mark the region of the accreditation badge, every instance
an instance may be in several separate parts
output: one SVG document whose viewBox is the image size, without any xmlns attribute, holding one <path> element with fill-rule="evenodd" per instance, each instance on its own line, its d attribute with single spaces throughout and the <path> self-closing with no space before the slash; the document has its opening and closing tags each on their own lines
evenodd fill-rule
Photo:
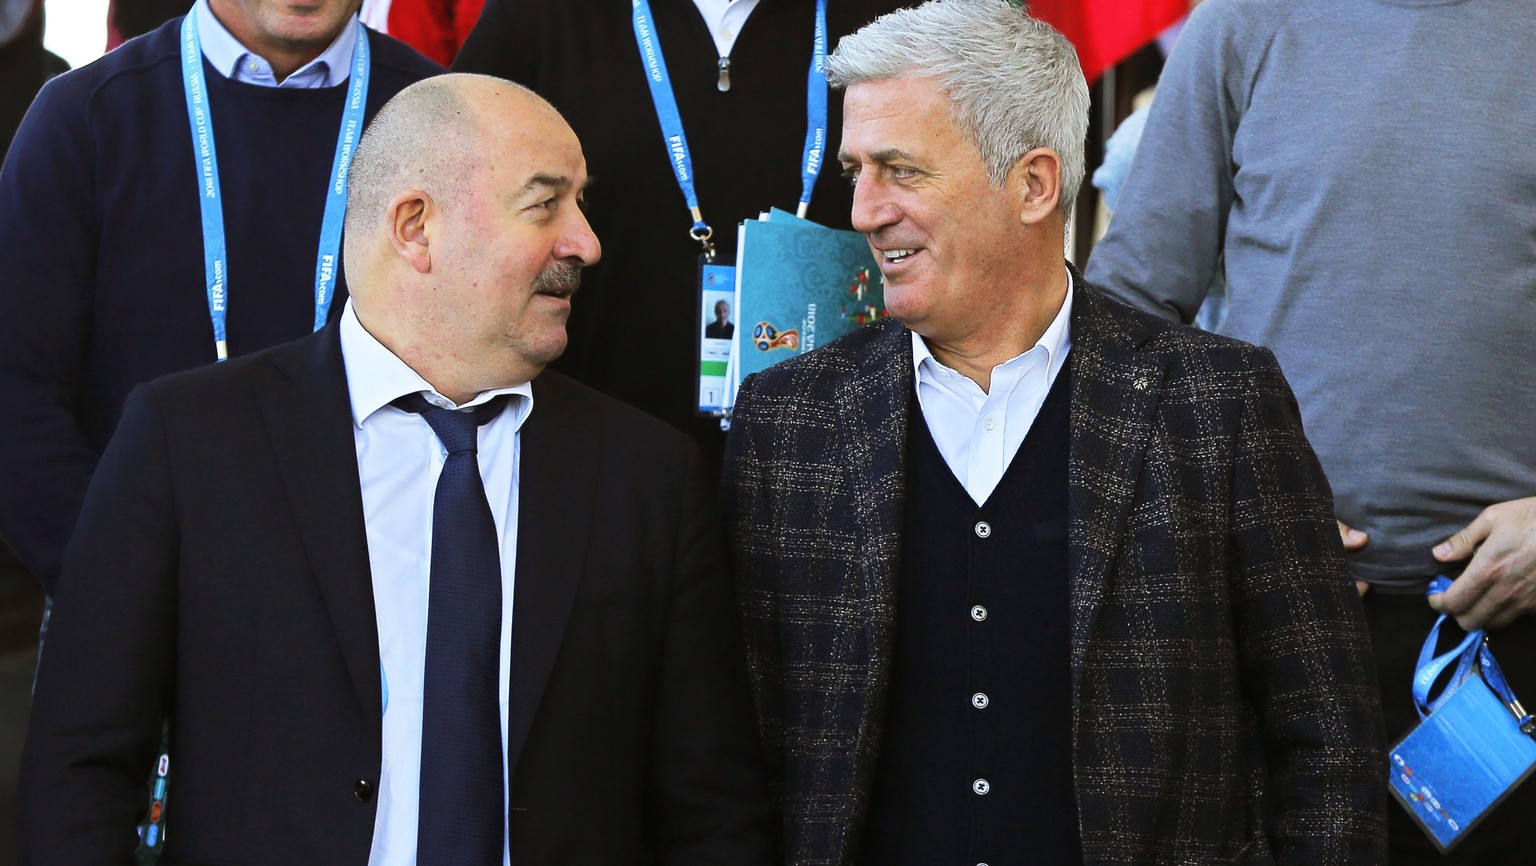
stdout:
<svg viewBox="0 0 1536 866">
<path fill-rule="evenodd" d="M 719 264 L 712 256 L 700 255 L 698 271 L 697 335 L 699 364 L 698 368 L 697 411 L 702 415 L 722 418 L 728 405 L 731 376 L 731 357 L 736 335 L 736 270 L 735 266 Z"/>
</svg>

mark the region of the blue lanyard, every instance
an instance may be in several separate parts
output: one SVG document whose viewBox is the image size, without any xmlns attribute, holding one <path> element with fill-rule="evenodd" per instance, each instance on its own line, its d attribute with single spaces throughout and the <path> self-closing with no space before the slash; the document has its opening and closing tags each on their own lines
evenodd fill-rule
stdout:
<svg viewBox="0 0 1536 866">
<path fill-rule="evenodd" d="M 671 165 L 693 219 L 690 236 L 702 244 L 707 255 L 713 255 L 712 229 L 703 218 L 694 185 L 692 160 L 667 68 L 657 38 L 648 0 L 631 0 L 633 26 L 658 119 L 661 125 Z M 826 0 L 817 0 L 813 55 L 807 79 L 807 131 L 802 162 L 802 193 L 797 209 L 798 215 L 803 217 L 807 211 L 815 181 L 823 161 L 827 132 L 827 80 L 824 72 L 827 45 Z"/>
<path fill-rule="evenodd" d="M 825 72 L 825 62 L 827 51 L 826 0 L 817 0 L 813 54 L 808 74 L 807 95 L 807 130 L 802 163 L 802 193 L 797 208 L 797 216 L 805 218 L 812 195 L 812 191 L 823 160 L 827 132 L 828 84 Z"/>
<path fill-rule="evenodd" d="M 1413 697 L 1421 718 L 1435 710 L 1447 699 L 1458 684 L 1471 674 L 1474 658 L 1485 681 L 1502 702 L 1510 709 L 1522 731 L 1529 734 L 1536 733 L 1536 717 L 1525 711 L 1517 699 L 1487 645 L 1485 631 L 1478 630 L 1468 633 L 1459 646 L 1438 657 L 1434 655 L 1440 628 L 1447 618 L 1443 613 L 1435 623 L 1421 651 L 1413 683 Z M 1438 676 L 1453 663 L 1458 664 L 1450 683 L 1432 703 L 1427 696 Z M 1443 575 L 1435 577 L 1429 584 L 1427 595 L 1443 594 L 1453 582 Z"/>
<path fill-rule="evenodd" d="M 226 319 L 227 313 L 227 249 L 217 156 L 195 8 L 185 16 L 181 30 L 182 44 L 181 67 L 194 153 L 200 180 L 200 201 L 207 296 L 218 361 L 228 359 Z M 358 33 L 353 53 L 347 105 L 344 110 L 326 198 L 316 268 L 314 330 L 320 329 L 326 322 L 333 298 L 344 213 L 349 164 L 362 127 L 370 69 L 367 30 L 357 23 Z"/>
</svg>

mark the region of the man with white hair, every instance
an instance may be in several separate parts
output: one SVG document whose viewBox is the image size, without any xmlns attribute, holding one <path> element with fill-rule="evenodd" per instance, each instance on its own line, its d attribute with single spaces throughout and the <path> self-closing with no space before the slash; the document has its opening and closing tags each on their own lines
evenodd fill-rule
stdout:
<svg viewBox="0 0 1536 866">
<path fill-rule="evenodd" d="M 523 88 L 483 76 L 442 76 L 409 87 L 387 105 L 357 146 L 344 247 L 353 293 L 337 322 L 296 343 L 160 380 L 135 391 L 92 484 L 67 561 L 37 688 L 23 772 L 22 864 L 129 863 L 160 720 L 171 715 L 176 786 L 165 858 L 174 862 L 415 866 L 768 864 L 767 812 L 736 623 L 707 477 L 695 446 L 679 432 L 543 368 L 564 349 L 571 293 L 601 250 L 581 211 L 587 167 L 575 135 L 550 105 Z"/>
<path fill-rule="evenodd" d="M 1073 50 L 1057 32 L 1000 0 L 938 0 L 886 16 L 842 41 L 827 63 L 830 81 L 846 89 L 840 159 L 854 186 L 853 220 L 880 261 L 891 318 L 746 380 L 735 408 L 726 469 L 728 523 L 747 628 L 748 654 L 783 843 L 791 864 L 1192 863 L 1372 864 L 1383 856 L 1385 746 L 1359 603 L 1343 563 L 1327 483 L 1304 437 L 1290 390 L 1268 351 L 1164 322 L 1107 300 L 1062 259 L 1067 215 L 1083 176 L 1088 93 Z"/>
</svg>

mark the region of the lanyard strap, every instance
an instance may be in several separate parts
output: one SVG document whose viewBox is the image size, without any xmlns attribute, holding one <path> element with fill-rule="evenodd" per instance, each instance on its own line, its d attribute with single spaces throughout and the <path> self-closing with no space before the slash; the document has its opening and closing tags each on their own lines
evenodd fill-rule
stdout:
<svg viewBox="0 0 1536 866">
<path fill-rule="evenodd" d="M 182 75 L 195 158 L 200 180 L 200 207 L 205 265 L 205 281 L 218 361 L 227 360 L 227 249 L 219 171 L 195 7 L 186 14 L 181 27 L 182 48 L 181 55 Z M 353 52 L 347 102 L 343 112 L 325 205 L 316 264 L 314 329 L 319 330 L 326 322 L 333 297 L 345 207 L 348 169 L 362 125 L 370 72 L 369 49 L 366 29 L 357 23 L 358 33 Z"/>
<path fill-rule="evenodd" d="M 807 129 L 802 162 L 802 192 L 797 208 L 797 216 L 802 218 L 806 216 L 814 185 L 822 164 L 827 134 L 828 84 L 825 72 L 825 60 L 827 52 L 826 0 L 817 0 L 812 61 L 809 67 L 807 89 Z"/>
<path fill-rule="evenodd" d="M 1469 633 L 1457 647 L 1439 656 L 1434 655 L 1440 628 L 1448 617 L 1442 614 L 1432 628 L 1421 651 L 1413 683 L 1413 697 L 1421 718 L 1438 708 L 1472 672 L 1474 660 L 1486 683 L 1513 714 L 1520 729 L 1529 734 L 1536 733 L 1536 718 L 1526 712 L 1517 699 L 1489 649 L 1485 632 L 1480 629 Z M 1427 698 L 1435 680 L 1454 662 L 1458 663 L 1456 670 L 1440 695 L 1433 702 Z M 1451 579 L 1439 575 L 1430 582 L 1427 595 L 1441 594 L 1451 586 Z"/>
<path fill-rule="evenodd" d="M 692 159 L 667 67 L 659 44 L 648 0 L 631 0 L 633 26 L 656 113 L 662 129 L 670 163 L 693 220 L 689 235 L 702 244 L 707 255 L 713 256 L 712 229 L 703 218 L 695 188 Z M 813 55 L 807 79 L 807 131 L 802 162 L 802 193 L 796 213 L 803 217 L 808 207 L 815 181 L 823 161 L 827 131 L 827 82 L 824 69 L 826 53 L 826 0 L 817 0 Z"/>
</svg>

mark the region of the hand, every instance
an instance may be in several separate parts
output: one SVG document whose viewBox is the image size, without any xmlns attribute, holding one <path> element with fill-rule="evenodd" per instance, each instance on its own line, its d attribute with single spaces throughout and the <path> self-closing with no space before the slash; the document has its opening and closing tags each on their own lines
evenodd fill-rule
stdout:
<svg viewBox="0 0 1536 866">
<path fill-rule="evenodd" d="M 1454 616 L 1460 626 L 1467 630 L 1503 627 L 1522 614 L 1536 610 L 1536 496 L 1496 504 L 1485 508 L 1474 521 L 1434 548 L 1433 556 L 1442 563 L 1471 559 L 1462 574 L 1445 593 L 1430 597 L 1430 605 L 1438 611 Z"/>
<path fill-rule="evenodd" d="M 1336 520 L 1344 548 L 1348 552 L 1356 551 L 1364 547 L 1368 540 L 1367 533 L 1350 527 L 1341 520 Z M 1358 592 L 1362 598 L 1371 587 L 1367 582 L 1356 580 L 1355 584 Z"/>
</svg>

